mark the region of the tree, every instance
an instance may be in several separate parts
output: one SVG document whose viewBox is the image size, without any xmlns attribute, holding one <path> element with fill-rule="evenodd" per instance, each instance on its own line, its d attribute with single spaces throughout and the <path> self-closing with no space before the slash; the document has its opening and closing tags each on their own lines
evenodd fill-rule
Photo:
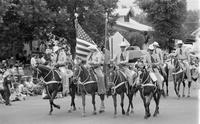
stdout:
<svg viewBox="0 0 200 124">
<path fill-rule="evenodd" d="M 147 14 L 147 21 L 149 21 L 152 25 L 155 30 L 155 34 L 154 37 L 157 41 L 161 43 L 163 47 L 167 45 L 167 42 L 172 40 L 173 39 L 177 39 L 175 38 L 182 39 L 183 37 L 183 23 L 185 22 L 186 16 L 186 0 L 136 0 L 137 5 Z M 165 39 L 167 39 L 164 41 L 160 40 L 160 38 Z"/>
<path fill-rule="evenodd" d="M 200 13 L 200 11 L 198 10 L 189 10 L 188 12 L 187 10 L 187 15 L 185 23 L 184 21 L 184 26 L 185 36 L 186 38 L 190 36 L 192 32 L 198 28 L 199 28 L 200 24 L 199 26 L 200 15 L 199 17 Z"/>
<path fill-rule="evenodd" d="M 143 36 L 141 33 L 137 32 L 132 32 L 128 34 L 128 39 L 131 47 L 132 46 L 139 46 L 142 50 L 142 45 L 144 44 L 145 40 L 144 34 Z"/>
<path fill-rule="evenodd" d="M 75 18 L 74 14 L 76 13 L 80 14 L 78 18 L 79 22 L 83 28 L 92 38 L 98 44 L 104 40 L 105 12 L 108 12 L 110 16 L 112 11 L 116 8 L 117 4 L 116 4 L 118 0 L 59 0 L 5 0 L 1 2 L 0 7 L 1 12 L 0 13 L 0 28 L 1 33 L 0 36 L 0 42 L 9 45 L 21 44 L 24 42 L 31 42 L 35 39 L 40 39 L 45 40 L 48 38 L 45 36 L 49 31 L 56 35 L 60 37 L 65 37 L 68 41 L 71 46 L 71 51 L 73 55 L 75 55 L 76 39 L 76 33 L 75 26 L 74 22 Z M 109 22 L 111 25 L 115 21 L 111 18 Z M 11 49 L 15 47 L 10 46 Z"/>
</svg>

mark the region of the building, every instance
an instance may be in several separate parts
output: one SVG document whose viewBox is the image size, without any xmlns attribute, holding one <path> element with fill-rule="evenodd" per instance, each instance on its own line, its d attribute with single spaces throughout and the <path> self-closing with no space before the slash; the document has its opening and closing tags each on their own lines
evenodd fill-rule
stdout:
<svg viewBox="0 0 200 124">
<path fill-rule="evenodd" d="M 112 27 L 116 30 L 122 32 L 132 32 L 137 31 L 141 32 L 148 31 L 154 31 L 152 27 L 142 24 L 132 19 L 131 16 L 132 18 L 134 14 L 133 11 L 129 8 L 121 8 L 123 9 L 119 9 L 115 10 L 113 14 L 117 15 L 119 17 L 116 21 L 116 24 Z"/>
</svg>

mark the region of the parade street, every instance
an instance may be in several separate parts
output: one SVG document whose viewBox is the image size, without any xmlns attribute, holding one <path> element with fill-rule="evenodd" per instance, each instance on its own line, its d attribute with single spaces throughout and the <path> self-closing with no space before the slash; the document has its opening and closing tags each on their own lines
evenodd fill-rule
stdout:
<svg viewBox="0 0 200 124">
<path fill-rule="evenodd" d="M 161 98 L 160 105 L 160 114 L 156 117 L 151 117 L 145 121 L 144 116 L 144 109 L 142 101 L 138 92 L 136 96 L 133 101 L 134 105 L 134 113 L 127 116 L 122 116 L 121 111 L 120 103 L 120 99 L 118 97 L 118 114 L 117 118 L 113 118 L 113 101 L 111 96 L 105 100 L 106 112 L 101 114 L 92 115 L 92 110 L 93 108 L 91 102 L 91 97 L 87 95 L 86 110 L 86 117 L 81 117 L 82 106 L 81 101 L 81 97 L 77 97 L 75 101 L 78 110 L 72 113 L 67 113 L 70 105 L 70 97 L 62 98 L 64 99 L 59 98 L 54 102 L 62 106 L 60 110 L 55 109 L 55 110 L 51 116 L 48 115 L 49 108 L 49 104 L 47 100 L 41 100 L 41 96 L 33 97 L 28 97 L 25 101 L 19 102 L 13 102 L 11 107 L 3 105 L 5 104 L 0 104 L 0 124 L 60 124 L 124 124 L 122 123 L 131 124 L 146 124 L 144 123 L 153 124 L 198 124 L 198 90 L 199 85 L 193 84 L 192 88 L 191 97 L 187 99 L 187 97 L 179 99 L 175 96 L 172 83 L 170 85 L 170 96 L 166 98 Z M 155 104 L 152 100 L 151 105 L 151 113 L 153 114 Z M 96 103 L 98 108 L 100 102 L 99 98 L 97 98 Z M 127 97 L 125 100 L 125 110 L 127 107 Z"/>
</svg>

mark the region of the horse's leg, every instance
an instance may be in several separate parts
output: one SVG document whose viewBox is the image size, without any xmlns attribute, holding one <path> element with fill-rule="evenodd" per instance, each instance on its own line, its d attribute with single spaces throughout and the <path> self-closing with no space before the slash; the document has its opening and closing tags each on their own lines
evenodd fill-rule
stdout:
<svg viewBox="0 0 200 124">
<path fill-rule="evenodd" d="M 190 97 L 190 90 L 192 81 L 189 81 L 188 84 L 188 96 L 186 97 Z"/>
<path fill-rule="evenodd" d="M 184 80 L 182 81 L 183 85 L 182 97 L 185 97 L 185 81 Z"/>
<path fill-rule="evenodd" d="M 52 104 L 55 108 L 60 109 L 60 106 L 55 104 L 54 104 L 53 100 L 54 100 L 56 96 L 58 91 L 56 89 L 52 94 L 51 100 L 52 98 Z"/>
<path fill-rule="evenodd" d="M 155 111 L 153 115 L 154 117 L 158 115 L 156 114 L 159 114 L 159 105 L 160 97 L 161 95 L 159 90 L 158 89 L 154 95 L 153 95 L 155 103 L 156 103 L 156 106 Z"/>
<path fill-rule="evenodd" d="M 72 88 L 72 92 L 70 94 L 71 98 L 71 102 L 70 109 L 67 111 L 70 113 L 73 111 L 71 110 L 76 111 L 75 100 L 75 92 Z"/>
<path fill-rule="evenodd" d="M 149 107 L 150 105 L 150 103 L 154 93 L 152 91 L 152 94 L 151 92 L 149 96 L 145 96 L 146 98 L 145 97 L 146 101 L 146 112 L 147 112 L 144 118 L 146 119 L 150 117 L 151 116 Z"/>
<path fill-rule="evenodd" d="M 177 92 L 177 87 L 178 83 L 177 85 L 178 81 L 176 79 L 176 75 L 174 75 L 173 79 L 174 77 L 174 89 L 177 96 L 180 97 L 178 91 Z"/>
<path fill-rule="evenodd" d="M 85 93 L 82 93 L 82 103 L 83 109 L 82 116 L 85 117 L 86 116 L 85 113 L 86 113 L 85 108 L 85 104 L 86 106 L 85 101 L 85 96 L 86 98 Z"/>
<path fill-rule="evenodd" d="M 114 106 L 114 117 L 118 116 L 117 115 L 117 94 L 114 94 L 113 96 L 112 94 Z"/>
<path fill-rule="evenodd" d="M 49 99 L 50 107 L 49 115 L 51 115 L 53 111 L 53 104 L 51 103 L 53 103 L 52 99 Z"/>
<path fill-rule="evenodd" d="M 145 96 L 144 96 L 142 91 L 140 91 L 140 95 L 143 101 L 144 106 L 145 110 L 145 114 L 144 118 L 147 119 L 148 117 L 148 112 L 147 107 L 146 100 Z"/>
<path fill-rule="evenodd" d="M 122 110 L 122 115 L 125 115 L 124 104 L 124 93 L 121 93 L 120 97 L 121 95 L 121 103 L 120 103 Z"/>
<path fill-rule="evenodd" d="M 95 99 L 95 94 L 96 93 L 92 94 L 92 102 L 94 111 L 93 109 L 93 115 L 96 115 L 97 114 L 96 110 Z"/>
<path fill-rule="evenodd" d="M 100 108 L 99 113 L 101 113 L 105 112 L 105 105 L 104 104 L 105 94 L 100 94 L 101 104 Z"/>
<path fill-rule="evenodd" d="M 178 82 L 177 89 L 179 99 L 180 97 L 180 92 L 179 94 L 180 88 L 180 84 L 184 81 L 180 80 Z"/>
<path fill-rule="evenodd" d="M 169 82 L 168 78 L 169 78 L 167 73 L 166 82 L 166 96 L 169 96 L 168 87 Z"/>
<path fill-rule="evenodd" d="M 169 78 L 169 66 L 167 64 L 166 75 L 166 96 L 169 96 L 168 90 Z"/>
<path fill-rule="evenodd" d="M 133 94 L 131 93 L 127 95 L 129 100 L 129 103 L 126 114 L 128 117 L 129 114 L 130 108 L 131 106 L 131 113 L 133 110 L 133 103 L 132 105 Z"/>
</svg>

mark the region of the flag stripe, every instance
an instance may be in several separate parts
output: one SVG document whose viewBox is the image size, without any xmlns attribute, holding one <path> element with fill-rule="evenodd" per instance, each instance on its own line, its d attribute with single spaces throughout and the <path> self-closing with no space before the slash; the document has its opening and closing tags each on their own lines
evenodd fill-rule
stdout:
<svg viewBox="0 0 200 124">
<path fill-rule="evenodd" d="M 86 61 L 87 57 L 90 52 L 88 49 L 88 47 L 92 45 L 96 45 L 94 41 L 90 38 L 90 36 L 86 33 L 78 22 L 79 21 L 75 20 L 76 30 L 77 35 L 76 42 L 77 40 L 76 51 L 76 56 L 79 57 L 85 61 Z"/>
<path fill-rule="evenodd" d="M 90 52 L 90 50 L 83 48 L 77 46 L 76 50 L 78 51 L 82 51 L 88 53 Z"/>
</svg>

